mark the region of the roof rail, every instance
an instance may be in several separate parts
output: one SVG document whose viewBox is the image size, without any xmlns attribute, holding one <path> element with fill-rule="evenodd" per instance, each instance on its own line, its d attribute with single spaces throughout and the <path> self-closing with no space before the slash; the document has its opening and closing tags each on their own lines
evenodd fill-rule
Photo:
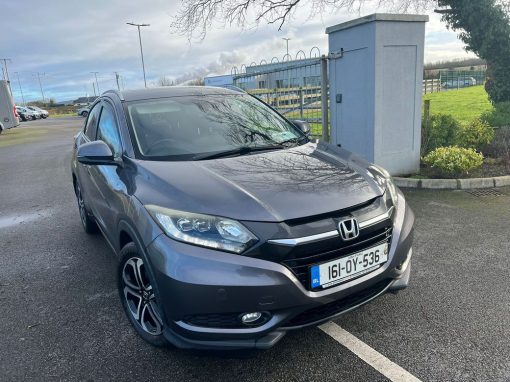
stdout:
<svg viewBox="0 0 510 382">
<path fill-rule="evenodd" d="M 116 95 L 120 98 L 121 101 L 124 101 L 124 98 L 121 92 L 117 90 L 113 89 L 109 89 L 111 90 L 105 90 L 107 91 L 103 92 L 103 95 L 110 93 L 112 93 Z"/>
</svg>

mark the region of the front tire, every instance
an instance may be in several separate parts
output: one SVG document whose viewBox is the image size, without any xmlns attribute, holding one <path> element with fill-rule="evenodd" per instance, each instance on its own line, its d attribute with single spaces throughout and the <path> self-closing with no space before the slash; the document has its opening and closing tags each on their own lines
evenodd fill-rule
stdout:
<svg viewBox="0 0 510 382">
<path fill-rule="evenodd" d="M 88 116 L 88 112 L 86 111 L 84 111 L 81 113 L 82 117 L 86 118 Z"/>
<path fill-rule="evenodd" d="M 93 234 L 97 232 L 98 228 L 96 223 L 90 216 L 87 210 L 83 197 L 80 185 L 77 182 L 75 186 L 75 191 L 80 215 L 80 219 L 82 223 L 84 229 L 87 234 Z"/>
<path fill-rule="evenodd" d="M 117 274 L 119 295 L 125 312 L 131 324 L 140 337 L 153 346 L 160 347 L 168 346 L 169 344 L 163 334 L 163 323 L 161 309 L 155 292 L 154 283 L 145 262 L 145 257 L 140 254 L 135 244 L 131 242 L 124 246 L 120 252 L 121 260 L 119 265 Z"/>
</svg>

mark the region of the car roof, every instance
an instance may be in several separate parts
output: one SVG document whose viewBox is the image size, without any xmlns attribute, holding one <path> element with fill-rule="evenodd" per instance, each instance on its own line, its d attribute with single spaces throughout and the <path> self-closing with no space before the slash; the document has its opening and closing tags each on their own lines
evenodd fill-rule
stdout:
<svg viewBox="0 0 510 382">
<path fill-rule="evenodd" d="M 105 95 L 110 92 L 113 92 L 120 95 L 121 99 L 125 101 L 131 101 L 162 98 L 184 96 L 194 96 L 217 95 L 239 95 L 240 92 L 218 87 L 196 86 L 169 86 L 167 87 L 162 87 L 143 89 L 121 91 L 120 93 L 117 91 L 108 91 L 102 94 Z"/>
</svg>

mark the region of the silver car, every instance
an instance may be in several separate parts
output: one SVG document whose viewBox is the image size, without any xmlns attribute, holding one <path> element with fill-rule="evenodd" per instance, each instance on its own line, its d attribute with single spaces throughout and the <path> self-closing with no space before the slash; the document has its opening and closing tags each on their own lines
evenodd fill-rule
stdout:
<svg viewBox="0 0 510 382">
<path fill-rule="evenodd" d="M 40 118 L 46 119 L 49 115 L 49 112 L 36 106 L 27 106 L 27 108 L 31 110 L 36 114 L 40 116 Z"/>
<path fill-rule="evenodd" d="M 89 106 L 87 106 L 77 109 L 77 115 L 81 116 L 85 118 L 88 116 L 90 108 Z"/>
</svg>

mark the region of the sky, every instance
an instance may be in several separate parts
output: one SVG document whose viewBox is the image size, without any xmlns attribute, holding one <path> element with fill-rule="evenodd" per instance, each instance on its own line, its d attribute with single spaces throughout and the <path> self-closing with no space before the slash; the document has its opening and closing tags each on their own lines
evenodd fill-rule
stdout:
<svg viewBox="0 0 510 382">
<path fill-rule="evenodd" d="M 180 4 L 179 0 L 147 0 L 143 1 L 115 0 L 89 0 L 85 2 L 72 0 L 0 0 L 0 14 L 2 18 L 2 31 L 0 35 L 0 58 L 11 58 L 8 67 L 13 92 L 17 103 L 21 103 L 20 84 L 26 101 L 42 99 L 37 73 L 38 72 L 45 97 L 61 101 L 71 100 L 81 96 L 93 95 L 94 72 L 98 72 L 98 83 L 100 92 L 116 87 L 114 71 L 121 75 L 121 87 L 127 89 L 144 87 L 137 29 L 125 22 L 147 23 L 151 26 L 141 29 L 148 86 L 156 86 L 160 77 L 178 81 L 215 74 L 230 74 L 231 68 L 277 57 L 281 60 L 286 51 L 284 37 L 290 38 L 289 51 L 293 57 L 302 49 L 308 56 L 315 45 L 323 53 L 327 53 L 327 42 L 326 27 L 375 12 L 374 8 L 363 8 L 360 13 L 341 11 L 310 17 L 306 8 L 298 9 L 291 20 L 279 32 L 277 26 L 264 24 L 246 29 L 216 25 L 202 41 L 190 40 L 171 31 L 172 16 L 176 14 Z M 425 62 L 470 57 L 474 54 L 465 52 L 455 33 L 447 30 L 437 14 L 429 11 L 430 21 L 426 27 Z"/>
</svg>

